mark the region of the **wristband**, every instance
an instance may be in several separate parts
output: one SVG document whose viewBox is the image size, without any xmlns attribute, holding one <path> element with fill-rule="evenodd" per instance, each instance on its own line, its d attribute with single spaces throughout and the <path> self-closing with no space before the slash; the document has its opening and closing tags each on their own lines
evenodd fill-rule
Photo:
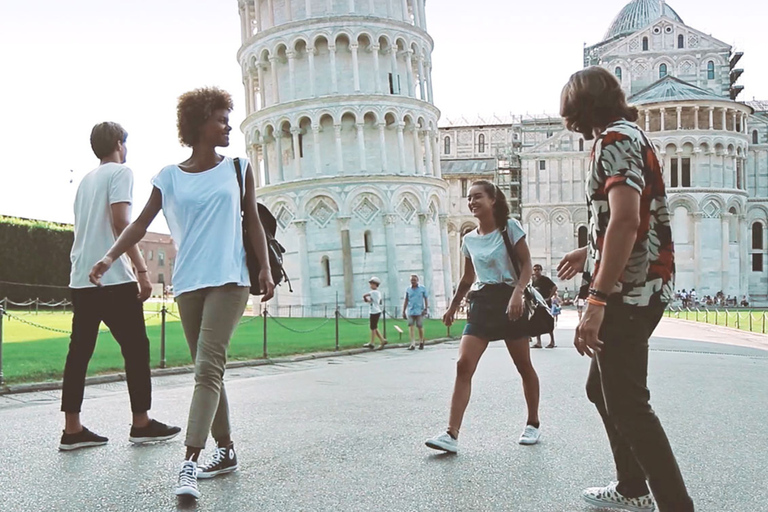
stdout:
<svg viewBox="0 0 768 512">
<path fill-rule="evenodd" d="M 587 303 L 593 305 L 602 307 L 606 307 L 607 303 L 603 301 L 601 301 L 591 296 L 587 299 Z"/>
<path fill-rule="evenodd" d="M 589 295 L 594 297 L 602 301 L 607 301 L 608 299 L 608 294 L 602 292 L 595 288 L 590 288 L 588 294 L 589 292 Z"/>
<path fill-rule="evenodd" d="M 148 270 L 137 270 L 137 273 L 148 273 Z"/>
</svg>

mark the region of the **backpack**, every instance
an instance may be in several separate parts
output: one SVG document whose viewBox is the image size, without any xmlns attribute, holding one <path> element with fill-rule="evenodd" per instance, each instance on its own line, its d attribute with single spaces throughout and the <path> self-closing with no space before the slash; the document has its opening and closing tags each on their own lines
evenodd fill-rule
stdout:
<svg viewBox="0 0 768 512">
<path fill-rule="evenodd" d="M 289 279 L 283 267 L 283 254 L 287 251 L 275 238 L 277 227 L 276 219 L 266 206 L 257 202 L 257 210 L 267 242 L 267 251 L 270 264 L 272 278 L 276 287 L 283 281 L 287 282 L 290 292 L 293 292 Z M 258 259 L 250 242 L 247 223 L 243 206 L 244 189 L 240 159 L 235 157 L 234 161 L 240 193 L 241 215 L 242 221 L 243 241 L 246 254 L 246 265 L 248 269 L 250 278 L 250 294 L 255 295 L 263 295 L 264 291 L 260 289 L 258 277 L 261 269 Z"/>
</svg>

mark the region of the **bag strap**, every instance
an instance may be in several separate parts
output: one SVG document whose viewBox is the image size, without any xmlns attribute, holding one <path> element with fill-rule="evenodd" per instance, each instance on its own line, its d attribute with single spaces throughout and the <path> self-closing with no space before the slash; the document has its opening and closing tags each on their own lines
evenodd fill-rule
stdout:
<svg viewBox="0 0 768 512">
<path fill-rule="evenodd" d="M 507 228 L 500 229 L 507 251 L 509 257 L 511 261 L 516 274 L 517 279 L 521 278 L 520 277 L 520 270 L 519 263 L 516 257 L 516 252 L 510 238 L 507 225 Z"/>
<path fill-rule="evenodd" d="M 240 205 L 241 215 L 243 212 L 243 203 L 244 189 L 242 177 L 242 171 L 241 166 L 240 159 L 239 157 L 233 159 L 234 164 L 240 193 Z"/>
</svg>

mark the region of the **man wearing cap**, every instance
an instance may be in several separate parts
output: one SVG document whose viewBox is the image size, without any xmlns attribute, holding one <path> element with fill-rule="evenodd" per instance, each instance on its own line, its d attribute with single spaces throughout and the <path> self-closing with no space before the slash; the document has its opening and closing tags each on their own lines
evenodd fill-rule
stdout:
<svg viewBox="0 0 768 512">
<path fill-rule="evenodd" d="M 378 277 L 374 276 L 369 279 L 369 283 L 371 290 L 363 295 L 363 300 L 369 304 L 370 308 L 370 323 L 371 337 L 370 342 L 364 345 L 365 348 L 375 348 L 374 341 L 377 336 L 380 341 L 380 348 L 383 348 L 388 342 L 383 337 L 378 329 L 378 323 L 382 313 L 381 302 L 381 293 L 378 289 L 381 283 Z"/>
<path fill-rule="evenodd" d="M 415 344 L 414 327 L 418 328 L 419 334 L 419 349 L 422 350 L 424 346 L 424 340 L 423 317 L 428 313 L 428 299 L 426 287 L 419 285 L 419 278 L 416 274 L 412 274 L 410 278 L 411 286 L 407 288 L 403 306 L 403 318 L 408 321 L 409 331 L 411 343 L 408 350 L 413 350 L 416 348 Z"/>
</svg>

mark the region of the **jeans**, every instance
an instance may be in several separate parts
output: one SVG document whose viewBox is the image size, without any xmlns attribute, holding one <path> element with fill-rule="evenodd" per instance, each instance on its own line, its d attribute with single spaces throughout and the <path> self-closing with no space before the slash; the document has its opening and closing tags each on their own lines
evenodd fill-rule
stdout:
<svg viewBox="0 0 768 512">
<path fill-rule="evenodd" d="M 690 512 L 694 510 L 693 503 L 687 492 L 681 473 L 662 425 L 649 403 L 650 393 L 647 387 L 648 353 L 648 340 L 663 315 L 665 305 L 659 304 L 646 307 L 629 306 L 611 297 L 598 338 L 605 343 L 602 351 L 593 359 L 587 383 L 587 394 L 601 415 L 613 453 L 619 483 L 618 491 L 627 496 L 637 497 L 648 493 L 647 481 L 656 500 L 660 512 Z"/>
<path fill-rule="evenodd" d="M 141 413 L 148 411 L 151 407 L 151 379 L 149 361 L 149 340 L 146 334 L 142 303 L 138 297 L 138 288 L 135 282 L 97 288 L 72 289 L 73 314 L 71 339 L 64 371 L 61 411 L 69 413 L 80 413 L 82 405 L 87 368 L 95 348 L 101 322 L 105 323 L 120 346 L 124 360 L 126 376 L 132 412 Z"/>
<path fill-rule="evenodd" d="M 185 446 L 204 449 L 209 430 L 217 441 L 229 436 L 231 432 L 228 402 L 223 380 L 227 357 L 227 351 L 231 337 L 245 309 L 249 295 L 249 288 L 227 283 L 222 286 L 206 288 L 183 293 L 176 298 L 179 309 L 183 330 L 195 365 L 195 385 L 189 413 Z"/>
</svg>

